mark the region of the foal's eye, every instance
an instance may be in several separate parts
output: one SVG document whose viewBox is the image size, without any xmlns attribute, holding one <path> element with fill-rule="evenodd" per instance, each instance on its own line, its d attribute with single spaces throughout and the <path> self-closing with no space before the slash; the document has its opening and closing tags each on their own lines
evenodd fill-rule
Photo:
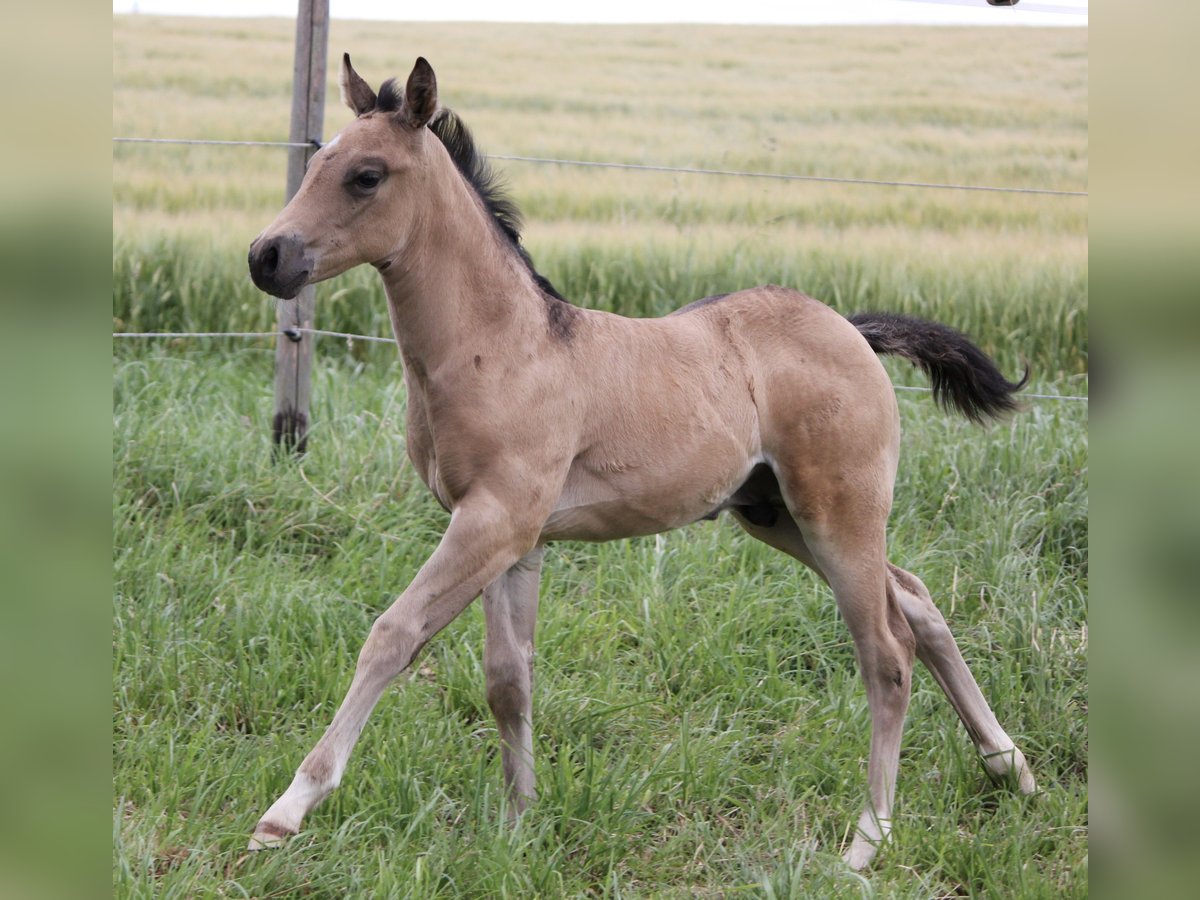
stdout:
<svg viewBox="0 0 1200 900">
<path fill-rule="evenodd" d="M 353 182 L 354 186 L 362 190 L 370 191 L 377 187 L 383 179 L 382 173 L 372 170 L 368 170 L 359 173 L 354 177 Z"/>
</svg>

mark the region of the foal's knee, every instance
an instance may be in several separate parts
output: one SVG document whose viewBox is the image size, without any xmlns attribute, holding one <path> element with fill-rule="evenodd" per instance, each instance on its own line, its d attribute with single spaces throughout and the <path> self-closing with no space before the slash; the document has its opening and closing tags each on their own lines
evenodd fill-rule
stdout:
<svg viewBox="0 0 1200 900">
<path fill-rule="evenodd" d="M 375 673 L 391 678 L 407 667 L 427 639 L 414 622 L 396 615 L 389 610 L 376 619 L 360 652 L 357 666 L 360 672 Z"/>
<path fill-rule="evenodd" d="M 953 637 L 941 613 L 933 602 L 929 591 L 918 577 L 889 563 L 889 588 L 893 590 L 900 609 L 919 646 L 937 646 L 947 640 L 953 641 Z"/>
<path fill-rule="evenodd" d="M 485 672 L 487 688 L 487 700 L 489 707 L 498 720 L 505 721 L 525 715 L 531 694 L 531 679 L 528 656 L 524 653 L 517 652 L 499 659 L 492 658 L 485 661 Z"/>
<path fill-rule="evenodd" d="M 890 627 L 877 633 L 876 637 L 858 648 L 859 661 L 868 692 L 891 707 L 897 704 L 906 704 L 911 689 L 915 642 L 906 625 L 899 635 Z"/>
</svg>

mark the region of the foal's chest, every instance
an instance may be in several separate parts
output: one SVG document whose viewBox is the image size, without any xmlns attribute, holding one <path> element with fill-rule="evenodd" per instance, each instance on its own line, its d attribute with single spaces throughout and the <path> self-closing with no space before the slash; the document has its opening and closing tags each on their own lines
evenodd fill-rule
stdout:
<svg viewBox="0 0 1200 900">
<path fill-rule="evenodd" d="M 427 411 L 423 394 L 410 375 L 406 374 L 406 382 L 408 389 L 408 403 L 406 421 L 406 446 L 409 458 L 418 475 L 443 508 L 449 511 L 453 505 L 450 491 L 440 477 L 433 430 Z"/>
</svg>

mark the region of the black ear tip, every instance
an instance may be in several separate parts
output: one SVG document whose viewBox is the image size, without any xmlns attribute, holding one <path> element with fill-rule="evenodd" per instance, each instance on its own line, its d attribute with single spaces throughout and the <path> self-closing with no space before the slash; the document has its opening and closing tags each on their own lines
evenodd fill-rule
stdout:
<svg viewBox="0 0 1200 900">
<path fill-rule="evenodd" d="M 348 66 L 351 65 L 351 58 L 349 53 L 345 52 L 343 55 L 343 60 L 344 64 Z"/>
<path fill-rule="evenodd" d="M 423 56 L 419 56 L 416 60 L 414 68 L 432 71 L 432 67 L 427 60 Z"/>
</svg>

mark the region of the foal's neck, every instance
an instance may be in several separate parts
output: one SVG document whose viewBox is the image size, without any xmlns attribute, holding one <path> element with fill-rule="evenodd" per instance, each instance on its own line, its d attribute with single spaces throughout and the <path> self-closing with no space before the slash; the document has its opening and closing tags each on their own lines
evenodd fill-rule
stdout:
<svg viewBox="0 0 1200 900">
<path fill-rule="evenodd" d="M 445 366 L 461 365 L 487 351 L 513 350 L 537 333 L 533 330 L 545 317 L 542 301 L 527 267 L 495 226 L 477 198 L 447 159 L 445 167 L 435 167 L 432 187 L 408 240 L 394 258 L 379 267 L 385 285 L 393 327 L 406 366 L 415 373 L 432 373 Z"/>
</svg>

